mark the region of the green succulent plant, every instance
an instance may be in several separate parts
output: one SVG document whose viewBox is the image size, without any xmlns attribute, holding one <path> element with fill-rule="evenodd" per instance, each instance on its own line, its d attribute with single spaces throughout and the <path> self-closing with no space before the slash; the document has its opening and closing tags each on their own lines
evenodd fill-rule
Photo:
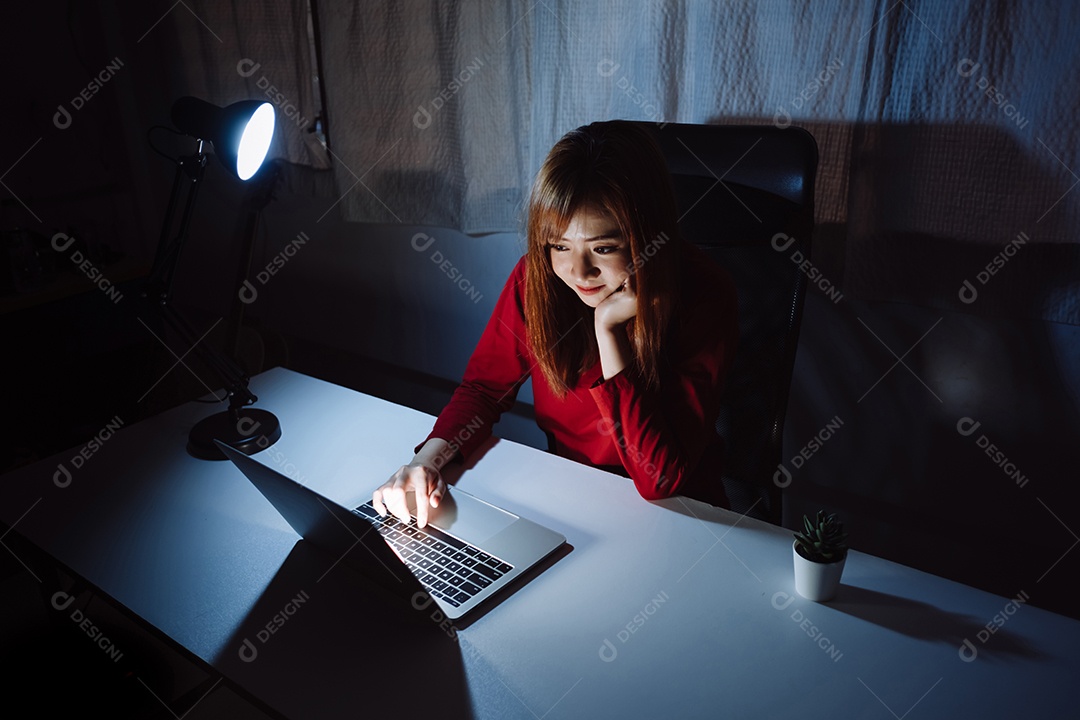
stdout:
<svg viewBox="0 0 1080 720">
<path fill-rule="evenodd" d="M 845 557 L 848 549 L 847 542 L 847 534 L 844 530 L 842 522 L 833 514 L 826 515 L 824 511 L 819 510 L 814 522 L 804 514 L 804 532 L 798 532 L 794 534 L 800 554 L 812 561 L 822 563 L 837 562 Z"/>
</svg>

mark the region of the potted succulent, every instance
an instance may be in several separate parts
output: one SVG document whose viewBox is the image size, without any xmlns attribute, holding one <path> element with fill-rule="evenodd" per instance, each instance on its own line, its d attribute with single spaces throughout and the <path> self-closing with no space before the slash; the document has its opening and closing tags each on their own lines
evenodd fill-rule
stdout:
<svg viewBox="0 0 1080 720">
<path fill-rule="evenodd" d="M 814 521 L 804 514 L 804 532 L 795 532 L 793 548 L 796 591 L 802 596 L 813 601 L 824 602 L 833 598 L 839 585 L 848 550 L 846 533 L 841 522 L 832 514 L 827 515 L 819 510 Z"/>
</svg>

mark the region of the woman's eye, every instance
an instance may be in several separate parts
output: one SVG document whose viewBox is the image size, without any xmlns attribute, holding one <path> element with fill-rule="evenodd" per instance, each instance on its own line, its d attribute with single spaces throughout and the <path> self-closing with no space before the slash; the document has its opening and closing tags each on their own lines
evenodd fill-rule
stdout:
<svg viewBox="0 0 1080 720">
<path fill-rule="evenodd" d="M 604 255 L 610 254 L 616 252 L 621 249 L 617 246 L 602 246 L 595 248 L 595 252 L 597 252 L 597 254 Z"/>
<path fill-rule="evenodd" d="M 557 252 L 563 252 L 567 250 L 565 246 L 553 243 L 549 243 L 548 248 Z"/>
</svg>

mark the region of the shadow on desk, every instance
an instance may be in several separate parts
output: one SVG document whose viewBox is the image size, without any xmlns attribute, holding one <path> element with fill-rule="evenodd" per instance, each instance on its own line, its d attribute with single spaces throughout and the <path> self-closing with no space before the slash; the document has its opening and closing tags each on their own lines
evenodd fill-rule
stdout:
<svg viewBox="0 0 1080 720">
<path fill-rule="evenodd" d="M 954 645 L 959 653 L 962 646 L 967 648 L 961 657 L 974 659 L 975 656 L 1002 659 L 1009 657 L 1032 659 L 1040 658 L 1044 655 L 1028 641 L 1009 632 L 1007 628 L 999 628 L 983 642 L 979 637 L 979 632 L 987 633 L 986 624 L 988 619 L 980 620 L 964 614 L 949 612 L 922 602 L 841 583 L 835 598 L 826 605 L 831 608 L 916 639 L 934 641 Z M 965 646 L 966 639 L 970 646 Z"/>
<path fill-rule="evenodd" d="M 449 717 L 471 718 L 471 708 L 459 646 L 454 628 L 432 617 L 434 605 L 420 612 L 406 602 L 400 608 L 373 592 L 371 586 L 351 569 L 303 540 L 296 544 L 260 598 L 212 664 L 248 693 L 287 717 L 357 717 L 399 712 L 405 707 L 419 716 L 438 711 Z"/>
</svg>

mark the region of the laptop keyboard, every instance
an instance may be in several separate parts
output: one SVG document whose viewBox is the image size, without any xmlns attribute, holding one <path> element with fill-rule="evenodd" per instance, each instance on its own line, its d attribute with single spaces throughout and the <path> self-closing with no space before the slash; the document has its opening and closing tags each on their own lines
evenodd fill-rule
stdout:
<svg viewBox="0 0 1080 720">
<path fill-rule="evenodd" d="M 459 607 L 512 569 L 510 564 L 430 525 L 422 529 L 418 528 L 414 517 L 407 525 L 391 515 L 381 517 L 369 502 L 355 508 L 353 512 L 370 521 L 406 564 L 429 593 L 455 607 Z"/>
</svg>

